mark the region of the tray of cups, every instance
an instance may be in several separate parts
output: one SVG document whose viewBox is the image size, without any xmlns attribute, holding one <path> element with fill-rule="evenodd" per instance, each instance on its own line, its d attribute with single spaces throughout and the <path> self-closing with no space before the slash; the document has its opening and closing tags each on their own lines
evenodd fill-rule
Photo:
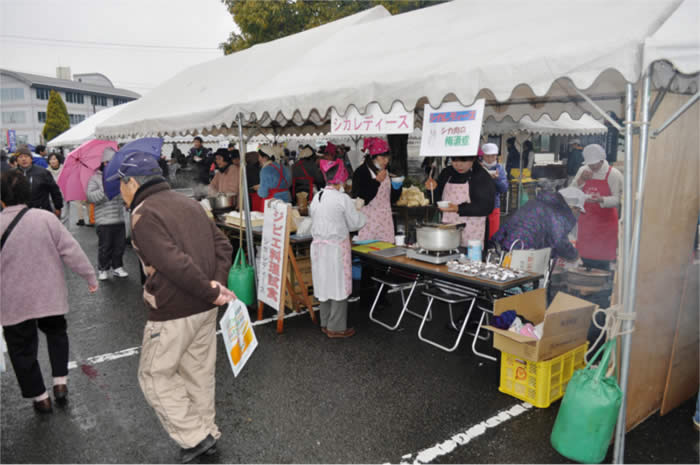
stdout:
<svg viewBox="0 0 700 465">
<path fill-rule="evenodd" d="M 467 276 L 500 283 L 521 279 L 527 276 L 526 272 L 501 267 L 495 264 L 490 264 L 461 258 L 458 260 L 452 260 L 446 264 L 450 272 Z"/>
</svg>

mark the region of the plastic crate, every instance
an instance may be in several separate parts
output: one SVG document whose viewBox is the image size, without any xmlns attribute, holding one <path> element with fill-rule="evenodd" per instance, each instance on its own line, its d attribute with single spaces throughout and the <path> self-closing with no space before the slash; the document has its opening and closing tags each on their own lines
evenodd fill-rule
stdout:
<svg viewBox="0 0 700 465">
<path fill-rule="evenodd" d="M 575 371 L 585 367 L 585 355 L 588 345 L 588 341 L 585 344 L 550 360 L 535 362 L 521 359 L 514 355 L 502 352 L 500 382 L 499 391 L 525 401 L 538 408 L 547 408 L 555 401 L 563 397 L 567 385 Z"/>
</svg>

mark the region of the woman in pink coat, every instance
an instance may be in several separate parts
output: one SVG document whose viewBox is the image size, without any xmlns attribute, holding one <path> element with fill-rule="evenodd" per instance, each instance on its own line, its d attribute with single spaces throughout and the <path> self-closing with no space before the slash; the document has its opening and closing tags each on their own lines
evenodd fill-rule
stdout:
<svg viewBox="0 0 700 465">
<path fill-rule="evenodd" d="M 30 198 L 30 183 L 20 172 L 12 170 L 3 174 L 0 183 L 0 199 L 3 209 L 0 215 L 0 231 L 3 235 L 0 256 L 0 319 L 10 358 L 24 398 L 32 398 L 34 407 L 39 413 L 51 413 L 52 403 L 45 386 L 37 358 L 38 344 L 37 326 L 46 335 L 53 379 L 53 391 L 56 402 L 60 405 L 67 403 L 68 347 L 67 324 L 64 315 L 68 312 L 67 289 L 64 274 L 64 264 L 87 281 L 90 292 L 96 292 L 98 286 L 95 271 L 81 247 L 56 216 L 50 212 L 39 209 L 28 209 L 26 205 Z"/>
</svg>

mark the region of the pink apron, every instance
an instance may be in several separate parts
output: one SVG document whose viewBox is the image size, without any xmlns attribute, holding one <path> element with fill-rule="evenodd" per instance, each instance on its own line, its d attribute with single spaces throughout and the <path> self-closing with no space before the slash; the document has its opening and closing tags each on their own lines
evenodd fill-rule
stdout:
<svg viewBox="0 0 700 465">
<path fill-rule="evenodd" d="M 332 267 L 335 272 L 334 278 L 343 281 L 344 285 L 342 296 L 329 296 L 334 300 L 342 300 L 348 297 L 352 292 L 352 274 L 351 249 L 350 238 L 341 241 L 313 239 L 311 251 L 312 255 L 312 268 L 314 263 L 320 263 L 324 258 L 322 248 L 327 247 L 341 247 L 343 267 L 342 272 L 342 277 L 337 275 L 339 270 L 337 266 Z M 320 293 L 313 292 L 318 297 Z"/>
<path fill-rule="evenodd" d="M 390 194 L 391 194 L 391 183 L 388 175 L 381 184 L 376 195 L 369 204 L 364 206 L 361 211 L 367 216 L 367 221 L 365 226 L 358 232 L 357 240 L 375 240 L 394 243 L 395 239 L 393 218 L 392 218 Z"/>
<path fill-rule="evenodd" d="M 469 240 L 480 240 L 483 248 L 483 241 L 485 233 L 486 217 L 463 217 L 454 212 L 444 212 L 442 218 L 442 223 L 451 224 L 467 223 L 462 232 L 461 245 L 465 248 Z M 465 202 L 470 203 L 469 183 L 457 184 L 447 182 L 444 188 L 442 196 L 442 200 L 458 205 Z"/>
</svg>

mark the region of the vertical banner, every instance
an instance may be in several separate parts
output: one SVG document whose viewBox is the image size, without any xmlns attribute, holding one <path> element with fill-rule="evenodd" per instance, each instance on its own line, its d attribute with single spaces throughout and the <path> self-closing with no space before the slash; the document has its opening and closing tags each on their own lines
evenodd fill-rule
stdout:
<svg viewBox="0 0 700 465">
<path fill-rule="evenodd" d="M 7 130 L 6 139 L 7 137 L 7 144 L 9 148 L 9 151 L 12 153 L 16 152 L 17 148 L 16 141 L 16 131 L 14 130 Z"/>
<path fill-rule="evenodd" d="M 466 107 L 457 102 L 443 104 L 437 111 L 428 104 L 425 105 L 424 110 L 420 156 L 476 156 L 478 151 L 482 124 L 484 113 L 485 99 L 479 99 L 472 106 Z"/>
<path fill-rule="evenodd" d="M 247 308 L 242 301 L 236 299 L 230 303 L 225 313 L 219 322 L 227 354 L 235 377 L 239 374 L 254 351 L 258 344 L 250 319 Z"/>
<path fill-rule="evenodd" d="M 260 267 L 258 271 L 258 287 L 257 291 L 258 299 L 278 311 L 282 309 L 284 302 L 285 283 L 287 274 L 289 234 L 288 222 L 290 205 L 280 200 L 272 199 L 266 201 L 264 216 L 263 233 L 260 251 Z"/>
</svg>

